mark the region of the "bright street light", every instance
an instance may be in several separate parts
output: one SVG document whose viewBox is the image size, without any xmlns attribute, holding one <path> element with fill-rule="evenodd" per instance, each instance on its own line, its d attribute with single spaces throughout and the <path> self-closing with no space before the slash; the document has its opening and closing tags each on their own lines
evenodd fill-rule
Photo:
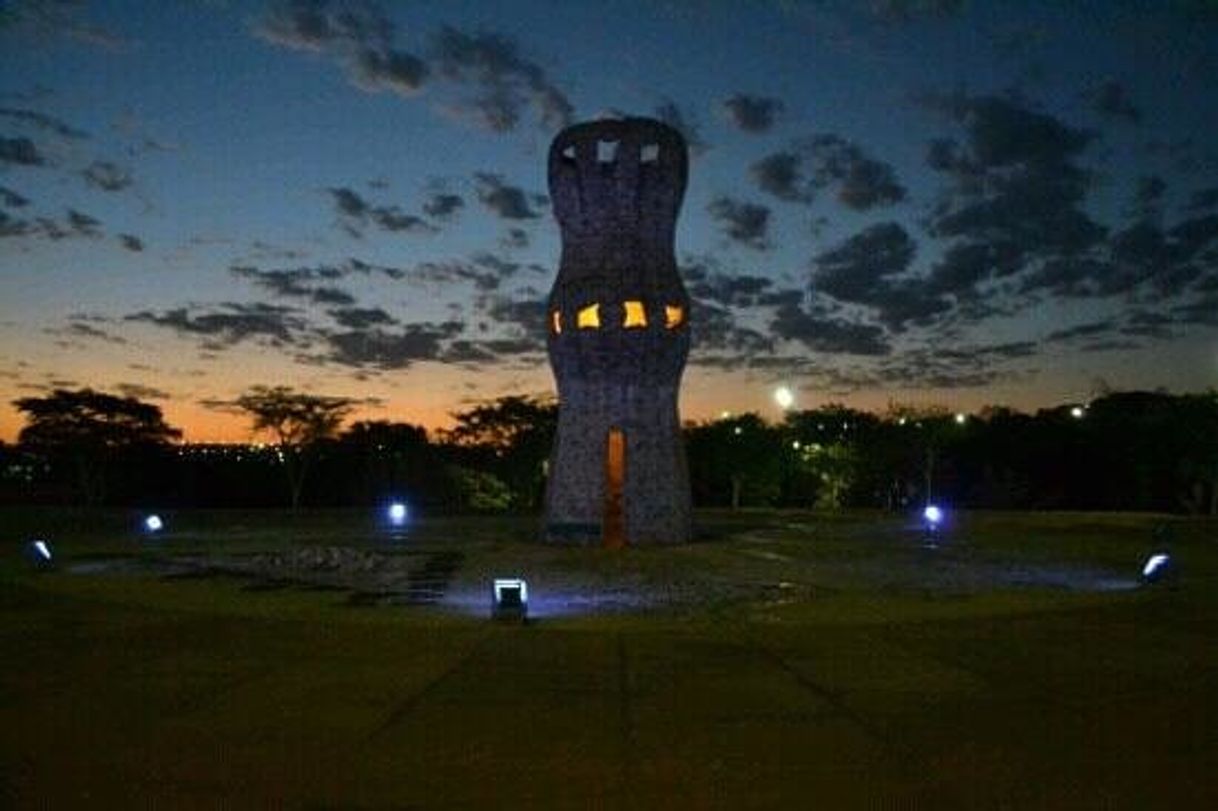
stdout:
<svg viewBox="0 0 1218 811">
<path fill-rule="evenodd" d="M 790 388 L 784 385 L 777 388 L 774 393 L 774 398 L 779 407 L 784 410 L 790 409 L 794 402 L 794 395 Z"/>
</svg>

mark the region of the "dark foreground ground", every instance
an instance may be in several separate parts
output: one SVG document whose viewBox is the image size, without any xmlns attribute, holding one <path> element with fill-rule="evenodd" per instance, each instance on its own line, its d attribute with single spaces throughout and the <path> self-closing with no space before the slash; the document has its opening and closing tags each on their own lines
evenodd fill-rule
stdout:
<svg viewBox="0 0 1218 811">
<path fill-rule="evenodd" d="M 936 549 L 923 549 L 918 532 L 889 517 L 767 513 L 701 516 L 703 541 L 679 549 L 561 550 L 529 542 L 533 522 L 486 519 L 424 522 L 397 536 L 354 513 L 169 515 L 170 532 L 155 541 L 139 538 L 133 516 L 9 512 L 0 512 L 0 807 L 329 808 L 1218 808 L 1218 524 L 1143 516 L 993 514 L 960 517 Z M 529 577 L 537 621 L 526 626 L 489 623 L 489 577 L 505 572 Z M 1177 588 L 1136 588 L 1136 576 L 1156 525 L 1166 520 L 1181 574 Z M 21 556 L 20 542 L 41 527 L 52 537 L 58 569 L 34 573 Z M 353 565 L 330 566 L 338 548 Z"/>
</svg>

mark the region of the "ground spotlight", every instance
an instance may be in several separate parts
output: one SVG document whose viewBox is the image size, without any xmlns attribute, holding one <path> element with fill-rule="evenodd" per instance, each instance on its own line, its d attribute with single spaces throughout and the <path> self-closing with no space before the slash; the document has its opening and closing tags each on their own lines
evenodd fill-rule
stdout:
<svg viewBox="0 0 1218 811">
<path fill-rule="evenodd" d="M 527 617 L 528 594 L 526 582 L 520 578 L 497 578 L 493 580 L 492 596 L 493 602 L 492 615 L 494 619 L 512 621 L 525 621 Z"/>
<path fill-rule="evenodd" d="M 1167 553 L 1159 552 L 1150 555 L 1143 564 L 1141 572 L 1141 581 L 1145 584 L 1157 583 L 1168 579 L 1174 575 L 1175 569 L 1171 556 Z"/>
<path fill-rule="evenodd" d="M 923 517 L 928 526 L 933 529 L 938 527 L 942 522 L 944 518 L 944 514 L 942 509 L 936 505 L 928 504 L 923 511 Z"/>
<path fill-rule="evenodd" d="M 387 509 L 387 514 L 389 522 L 394 526 L 402 526 L 405 522 L 408 515 L 408 511 L 404 503 L 398 502 L 393 502 Z"/>
<path fill-rule="evenodd" d="M 164 528 L 164 523 L 161 517 L 156 514 L 149 514 L 144 520 L 143 524 L 145 529 L 150 533 L 156 533 L 160 531 Z"/>
<path fill-rule="evenodd" d="M 44 569 L 51 568 L 54 564 L 52 551 L 48 542 L 40 539 L 29 541 L 26 548 L 28 558 L 35 568 Z"/>
</svg>

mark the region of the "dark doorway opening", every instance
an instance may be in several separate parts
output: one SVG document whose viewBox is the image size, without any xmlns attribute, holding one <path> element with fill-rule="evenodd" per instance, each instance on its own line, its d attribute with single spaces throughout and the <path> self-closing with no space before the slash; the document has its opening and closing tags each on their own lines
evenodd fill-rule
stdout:
<svg viewBox="0 0 1218 811">
<path fill-rule="evenodd" d="M 602 527 L 602 542 L 604 547 L 614 549 L 623 548 L 626 544 L 623 496 L 625 475 L 626 455 L 625 439 L 622 431 L 617 428 L 611 428 L 607 436 L 605 458 L 605 478 L 604 511 Z"/>
</svg>

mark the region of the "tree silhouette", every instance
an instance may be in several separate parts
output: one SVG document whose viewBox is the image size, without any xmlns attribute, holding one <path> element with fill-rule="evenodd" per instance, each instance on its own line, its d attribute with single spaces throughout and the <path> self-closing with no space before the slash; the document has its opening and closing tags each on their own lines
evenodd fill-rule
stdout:
<svg viewBox="0 0 1218 811">
<path fill-rule="evenodd" d="M 77 390 L 57 389 L 47 396 L 23 398 L 13 401 L 13 405 L 26 416 L 28 423 L 19 434 L 19 443 L 28 448 L 70 462 L 75 466 L 77 482 L 84 500 L 88 504 L 97 504 L 105 497 L 109 462 L 118 455 L 140 449 L 159 449 L 181 436 L 180 430 L 166 424 L 160 408 L 131 397 L 121 397 L 86 388 Z"/>
<path fill-rule="evenodd" d="M 319 443 L 333 436 L 355 403 L 349 398 L 314 395 L 296 391 L 286 386 L 254 386 L 235 400 L 235 405 L 253 417 L 253 430 L 271 435 L 278 447 L 289 485 L 292 510 L 298 509 L 312 452 Z"/>
<path fill-rule="evenodd" d="M 557 422 L 557 405 L 550 399 L 515 395 L 498 398 L 453 415 L 458 424 L 445 435 L 448 441 L 469 452 L 470 461 L 479 462 L 506 483 L 512 491 L 516 508 L 531 509 L 539 505 L 544 479 L 544 465 L 552 449 Z"/>
</svg>

